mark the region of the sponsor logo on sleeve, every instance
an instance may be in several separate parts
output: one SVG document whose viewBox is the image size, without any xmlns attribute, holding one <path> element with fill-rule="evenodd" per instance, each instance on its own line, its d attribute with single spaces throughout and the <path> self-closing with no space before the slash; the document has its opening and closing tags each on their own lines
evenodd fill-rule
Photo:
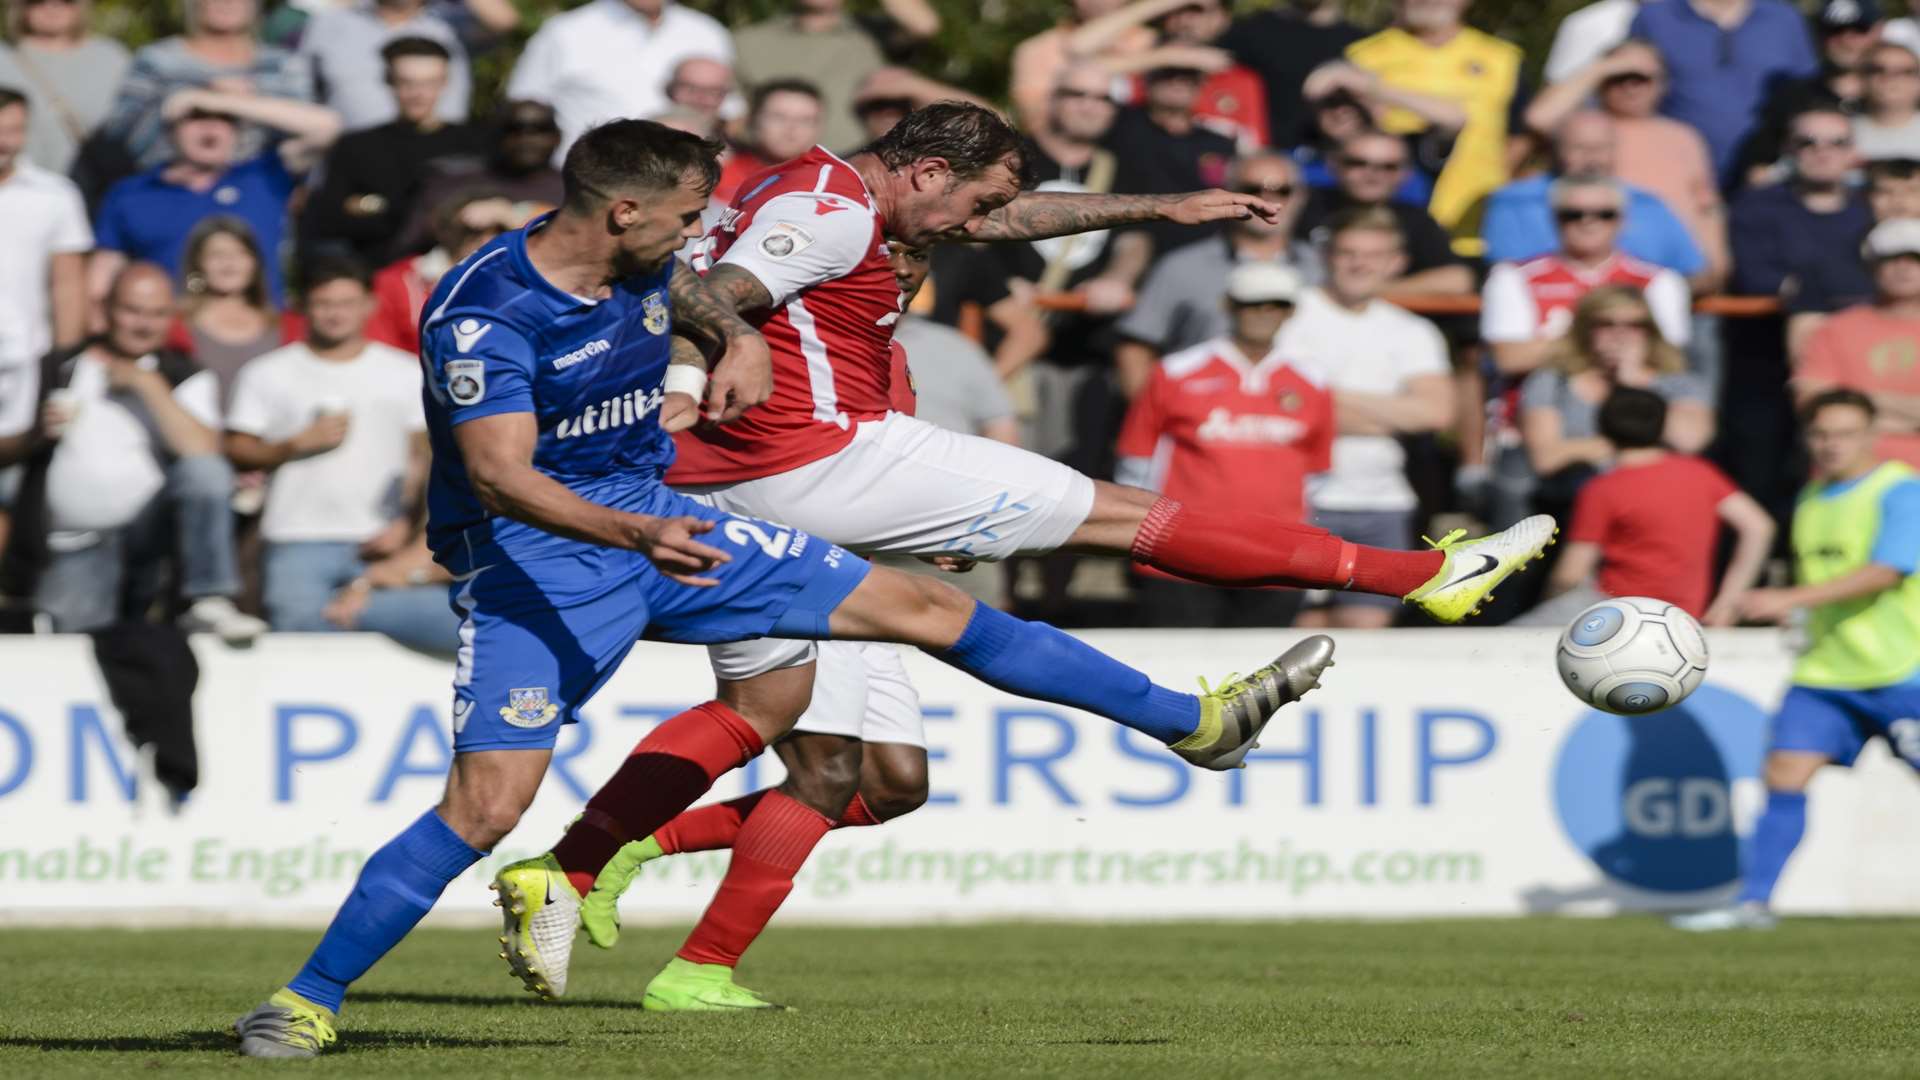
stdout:
<svg viewBox="0 0 1920 1080">
<path fill-rule="evenodd" d="M 811 245 L 815 238 L 809 231 L 790 222 L 777 222 L 771 226 L 760 242 L 760 248 L 766 256 L 776 259 L 785 259 Z"/>
<path fill-rule="evenodd" d="M 457 405 L 468 406 L 479 403 L 485 396 L 485 366 L 483 361 L 476 359 L 457 359 L 446 362 L 443 369 L 450 399 Z"/>
</svg>

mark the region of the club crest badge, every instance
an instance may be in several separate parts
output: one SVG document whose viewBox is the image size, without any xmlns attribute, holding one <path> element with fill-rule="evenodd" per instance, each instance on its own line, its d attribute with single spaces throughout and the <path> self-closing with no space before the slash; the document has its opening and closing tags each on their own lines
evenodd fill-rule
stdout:
<svg viewBox="0 0 1920 1080">
<path fill-rule="evenodd" d="M 559 706 L 549 701 L 547 687 L 509 689 L 508 706 L 500 709 L 499 714 L 508 724 L 523 728 L 537 728 L 549 723 L 557 716 Z"/>
<path fill-rule="evenodd" d="M 642 298 L 643 325 L 651 334 L 660 335 L 666 332 L 670 323 L 669 311 L 661 294 L 657 291 L 648 294 Z"/>
<path fill-rule="evenodd" d="M 455 404 L 464 406 L 476 404 L 485 397 L 485 366 L 483 361 L 475 359 L 455 359 L 447 362 L 444 366 L 448 395 Z"/>
</svg>

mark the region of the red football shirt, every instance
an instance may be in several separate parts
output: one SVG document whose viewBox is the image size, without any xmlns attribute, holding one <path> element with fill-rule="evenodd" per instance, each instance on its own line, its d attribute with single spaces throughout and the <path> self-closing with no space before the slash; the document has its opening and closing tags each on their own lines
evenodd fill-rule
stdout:
<svg viewBox="0 0 1920 1080">
<path fill-rule="evenodd" d="M 1116 447 L 1121 457 L 1150 459 L 1154 486 L 1164 496 L 1186 503 L 1218 507 L 1238 506 L 1252 496 L 1264 510 L 1296 521 L 1305 518 L 1305 477 L 1329 469 L 1335 428 L 1330 393 L 1272 354 L 1256 363 L 1248 361 L 1228 340 L 1216 339 L 1170 355 L 1157 365 L 1128 414 Z"/>
<path fill-rule="evenodd" d="M 1720 524 L 1718 504 L 1738 490 L 1735 484 L 1710 462 L 1691 456 L 1669 455 L 1650 463 L 1617 468 L 1587 483 L 1576 499 L 1569 540 L 1599 545 L 1601 552 L 1598 588 L 1608 596 L 1646 596 L 1671 602 L 1698 618 L 1703 615 L 1713 590 L 1712 573 Z"/>
<path fill-rule="evenodd" d="M 906 349 L 895 339 L 891 344 L 891 367 L 889 387 L 892 411 L 911 416 L 917 413 L 917 388 L 914 384 Z"/>
<path fill-rule="evenodd" d="M 881 219 L 860 176 L 850 164 L 819 147 L 746 180 L 739 195 L 710 232 L 694 262 L 698 270 L 729 262 L 749 271 L 772 293 L 772 311 L 759 328 L 769 344 L 773 363 L 773 396 L 730 425 L 694 428 L 676 436 L 677 458 L 666 479 L 674 485 L 732 483 L 781 473 L 834 454 L 850 442 L 859 421 L 882 418 L 890 409 L 891 337 L 903 300 L 890 266 Z"/>
</svg>

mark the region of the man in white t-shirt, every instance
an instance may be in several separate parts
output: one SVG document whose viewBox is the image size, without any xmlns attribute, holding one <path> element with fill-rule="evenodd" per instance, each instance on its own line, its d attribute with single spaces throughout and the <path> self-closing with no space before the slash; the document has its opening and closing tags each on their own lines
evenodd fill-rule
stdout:
<svg viewBox="0 0 1920 1080">
<path fill-rule="evenodd" d="M 317 260 L 307 273 L 304 301 L 308 325 L 306 340 L 263 354 L 239 369 L 227 419 L 226 452 L 236 467 L 272 473 L 262 517 L 264 604 L 274 631 L 376 630 L 431 651 L 451 651 L 456 627 L 441 589 L 430 588 L 426 572 L 415 581 L 383 572 L 394 562 L 406 560 L 419 543 L 419 507 L 428 461 L 417 358 L 364 337 L 374 305 L 365 269 L 350 260 Z M 347 620 L 327 616 L 340 591 L 366 594 Z"/>
<path fill-rule="evenodd" d="M 671 105 L 665 91 L 676 66 L 688 57 L 705 57 L 731 64 L 735 54 L 728 30 L 712 17 L 670 0 L 596 0 L 547 18 L 526 45 L 512 71 L 505 94 L 509 99 L 542 101 L 553 107 L 563 136 L 555 157 L 556 166 L 574 140 L 595 124 L 620 117 L 651 117 Z M 723 109 L 722 115 L 734 115 L 734 109 Z"/>
<path fill-rule="evenodd" d="M 31 164 L 24 156 L 29 118 L 27 99 L 16 90 L 0 86 L 0 236 L 6 239 L 0 246 L 0 437 L 19 434 L 32 426 L 37 398 L 39 362 L 50 348 L 75 346 L 85 334 L 84 255 L 94 244 L 82 198 L 70 180 Z M 0 480 L 0 507 L 10 501 L 10 484 Z"/>
<path fill-rule="evenodd" d="M 239 590 L 230 507 L 232 472 L 218 451 L 219 409 L 216 377 L 164 343 L 176 314 L 172 283 L 163 268 L 136 262 L 118 274 L 106 298 L 107 333 L 81 348 L 49 356 L 35 455 L 46 454 L 41 502 L 46 559 L 35 589 L 35 605 L 60 632 L 93 632 L 142 615 L 160 596 L 168 562 L 176 563 L 179 592 L 191 603 L 180 622 L 187 628 L 212 630 L 234 645 L 248 642 L 266 628 L 259 620 L 237 612 L 230 598 Z"/>
<path fill-rule="evenodd" d="M 1379 298 L 1384 287 L 1405 273 L 1404 239 L 1394 215 L 1377 207 L 1347 211 L 1334 219 L 1327 246 L 1327 284 L 1303 293 L 1295 314 L 1281 329 L 1275 349 L 1333 393 L 1338 434 L 1332 449 L 1332 468 L 1309 482 L 1308 497 L 1316 525 L 1361 543 L 1402 548 L 1412 545 L 1417 498 L 1405 475 L 1405 454 L 1398 437 L 1440 430 L 1453 420 L 1454 400 L 1446 341 L 1432 323 Z M 1327 604 L 1302 612 L 1295 625 L 1368 628 L 1390 626 L 1401 603 L 1395 599 L 1348 592 L 1326 593 Z"/>
</svg>

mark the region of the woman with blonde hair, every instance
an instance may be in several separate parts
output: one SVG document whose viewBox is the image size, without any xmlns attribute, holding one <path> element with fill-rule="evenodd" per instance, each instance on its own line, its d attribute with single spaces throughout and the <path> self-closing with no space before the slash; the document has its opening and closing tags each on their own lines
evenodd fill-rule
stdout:
<svg viewBox="0 0 1920 1080">
<path fill-rule="evenodd" d="M 1538 481 L 1535 504 L 1569 504 L 1581 481 L 1611 460 L 1614 448 L 1598 433 L 1598 408 L 1616 386 L 1650 389 L 1668 401 L 1666 440 L 1671 449 L 1688 455 L 1704 449 L 1714 435 L 1714 414 L 1704 381 L 1688 372 L 1684 354 L 1663 337 L 1642 290 L 1626 285 L 1603 285 L 1587 293 L 1575 307 L 1570 328 L 1548 355 L 1544 364 L 1524 381 L 1520 395 L 1520 424 L 1523 444 Z"/>
<path fill-rule="evenodd" d="M 147 44 L 134 54 L 131 68 L 121 83 L 103 132 L 122 145 L 138 170 L 155 168 L 171 156 L 161 107 L 176 90 L 197 88 L 313 102 L 315 87 L 311 68 L 306 59 L 285 49 L 258 41 L 260 0 L 186 0 L 186 33 Z M 265 134 L 257 125 L 243 125 L 236 162 L 258 156 L 266 147 Z"/>
<path fill-rule="evenodd" d="M 91 0 L 5 0 L 5 43 L 0 45 L 0 84 L 23 92 L 30 101 L 27 158 L 37 166 L 62 175 L 68 173 L 83 143 L 108 115 L 118 84 L 129 67 L 129 52 L 117 41 L 90 33 Z"/>
</svg>

